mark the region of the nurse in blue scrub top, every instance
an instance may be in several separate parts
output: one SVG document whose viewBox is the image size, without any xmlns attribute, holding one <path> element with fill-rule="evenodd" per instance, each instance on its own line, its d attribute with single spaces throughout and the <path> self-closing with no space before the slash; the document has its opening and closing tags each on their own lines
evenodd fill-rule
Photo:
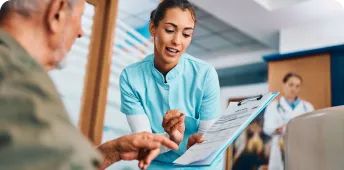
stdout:
<svg viewBox="0 0 344 170">
<path fill-rule="evenodd" d="M 184 170 L 188 169 L 193 170 L 219 170 L 223 169 L 223 157 L 219 156 L 210 167 L 182 167 L 174 166 L 173 162 L 187 150 L 187 148 L 198 142 L 202 142 L 201 134 L 213 124 L 215 120 L 221 116 L 220 101 L 220 90 L 218 76 L 214 67 L 190 55 L 185 53 L 192 39 L 193 32 L 195 28 L 196 19 L 195 12 L 191 4 L 186 0 L 165 0 L 151 13 L 150 32 L 154 40 L 154 54 L 148 56 L 141 61 L 125 68 L 121 74 L 120 79 L 121 101 L 121 112 L 126 114 L 129 125 L 133 133 L 146 131 L 167 136 L 179 145 L 179 150 L 170 150 L 163 148 L 154 151 L 158 156 L 147 169 L 158 170 Z"/>
</svg>

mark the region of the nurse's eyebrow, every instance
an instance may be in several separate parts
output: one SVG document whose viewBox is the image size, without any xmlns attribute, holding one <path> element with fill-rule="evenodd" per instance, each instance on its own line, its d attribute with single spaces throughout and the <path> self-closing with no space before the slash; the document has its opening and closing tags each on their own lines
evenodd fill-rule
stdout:
<svg viewBox="0 0 344 170">
<path fill-rule="evenodd" d="M 169 22 L 168 22 L 164 24 L 171 25 L 175 28 L 179 28 L 178 27 L 176 24 Z M 193 30 L 193 27 L 185 27 L 184 30 Z"/>
</svg>

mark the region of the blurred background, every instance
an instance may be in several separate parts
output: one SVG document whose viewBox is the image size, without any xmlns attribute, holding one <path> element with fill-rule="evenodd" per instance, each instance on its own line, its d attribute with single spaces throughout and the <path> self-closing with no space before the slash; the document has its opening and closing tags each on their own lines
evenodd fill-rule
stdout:
<svg viewBox="0 0 344 170">
<path fill-rule="evenodd" d="M 340 105 L 344 104 L 342 97 L 344 84 L 344 70 L 340 68 L 344 63 L 344 11 L 340 0 L 190 0 L 195 6 L 198 21 L 191 45 L 188 49 L 188 53 L 213 65 L 218 72 L 221 89 L 221 105 L 224 111 L 230 101 L 238 101 L 244 98 L 272 91 L 282 91 L 282 77 L 288 72 L 295 72 L 301 75 L 304 79 L 303 89 L 300 96 L 314 105 L 315 109 Z M 120 113 L 119 76 L 124 67 L 141 60 L 149 54 L 153 53 L 153 43 L 148 30 L 150 12 L 158 6 L 159 0 L 88 0 L 82 23 L 86 35 L 77 41 L 69 55 L 66 68 L 54 71 L 50 73 L 63 99 L 73 123 L 77 127 L 96 144 L 102 143 L 131 133 L 124 114 Z M 253 169 L 267 169 L 269 152 L 264 148 L 269 145 L 270 137 L 262 131 L 264 112 L 243 132 L 241 137 L 226 152 L 226 170 L 240 165 L 239 159 L 243 150 L 248 150 L 251 154 L 246 161 L 253 163 Z M 107 169 L 112 170 L 137 170 L 137 161 L 128 162 L 123 161 Z M 258 144 L 251 148 L 245 144 L 253 136 L 258 136 Z"/>
</svg>

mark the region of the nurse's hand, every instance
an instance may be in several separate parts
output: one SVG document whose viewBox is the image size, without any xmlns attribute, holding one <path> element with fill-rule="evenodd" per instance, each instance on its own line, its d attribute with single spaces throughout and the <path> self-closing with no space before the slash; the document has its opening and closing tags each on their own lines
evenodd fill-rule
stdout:
<svg viewBox="0 0 344 170">
<path fill-rule="evenodd" d="M 196 134 L 195 134 L 189 137 L 188 141 L 187 148 L 188 149 L 192 146 L 197 143 L 202 143 L 204 140 L 202 137 L 203 134 L 202 133 L 198 133 Z"/>
<path fill-rule="evenodd" d="M 162 125 L 165 131 L 169 135 L 171 140 L 178 144 L 183 140 L 185 128 L 184 119 L 185 119 L 185 115 L 183 114 L 178 110 L 169 110 L 165 115 L 163 118 L 163 120 Z"/>
</svg>

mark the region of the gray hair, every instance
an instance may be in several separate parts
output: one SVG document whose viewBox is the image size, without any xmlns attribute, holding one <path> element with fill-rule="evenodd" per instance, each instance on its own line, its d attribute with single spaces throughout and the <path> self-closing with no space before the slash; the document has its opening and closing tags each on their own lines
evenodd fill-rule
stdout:
<svg viewBox="0 0 344 170">
<path fill-rule="evenodd" d="M 9 9 L 13 10 L 24 16 L 29 17 L 32 11 L 33 12 L 39 12 L 37 11 L 41 10 L 41 5 L 49 3 L 52 0 L 10 0 L 4 3 L 2 8 L 1 11 L 6 11 Z M 73 9 L 78 0 L 67 0 L 68 4 L 71 9 Z"/>
</svg>

